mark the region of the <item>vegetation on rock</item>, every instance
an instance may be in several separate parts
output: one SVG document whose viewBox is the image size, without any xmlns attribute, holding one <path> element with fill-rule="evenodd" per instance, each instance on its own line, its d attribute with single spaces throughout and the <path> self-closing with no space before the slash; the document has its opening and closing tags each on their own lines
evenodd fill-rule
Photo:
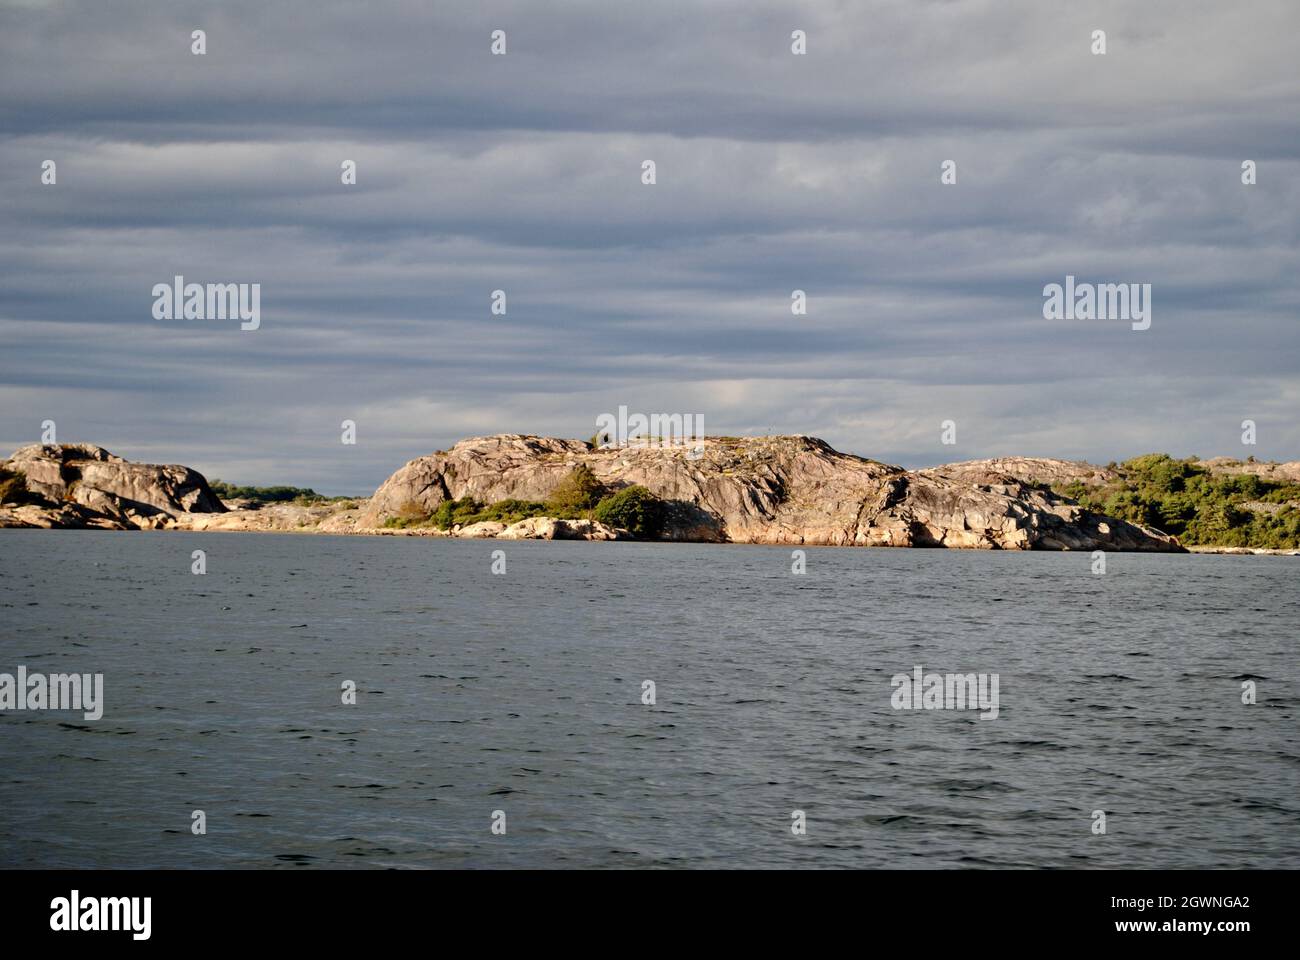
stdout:
<svg viewBox="0 0 1300 960">
<path fill-rule="evenodd" d="M 601 501 L 593 511 L 593 519 L 612 527 L 626 529 L 639 539 L 652 539 L 657 537 L 662 530 L 664 518 L 664 503 L 643 485 L 632 485 Z"/>
<path fill-rule="evenodd" d="M 223 501 L 238 499 L 267 503 L 294 502 L 304 505 L 311 505 L 329 502 L 337 502 L 352 499 L 346 496 L 326 497 L 309 488 L 300 488 L 289 486 L 273 486 L 263 487 L 234 485 L 218 479 L 209 482 L 209 487 Z"/>
<path fill-rule="evenodd" d="M 25 476 L 20 473 L 0 468 L 0 503 L 18 505 L 41 502 L 41 498 L 28 490 Z"/>
<path fill-rule="evenodd" d="M 545 502 L 509 499 L 483 504 L 470 496 L 444 501 L 431 513 L 417 503 L 408 502 L 383 522 L 388 529 L 436 528 L 443 531 L 491 520 L 508 525 L 530 518 L 545 517 L 560 519 L 593 519 L 610 526 L 627 530 L 637 537 L 648 539 L 657 537 L 663 526 L 663 503 L 643 486 L 632 486 L 606 496 L 604 487 L 587 465 L 578 465 L 559 483 Z"/>
<path fill-rule="evenodd" d="M 552 492 L 547 500 L 547 507 L 555 511 L 551 516 L 568 518 L 592 509 L 599 503 L 604 493 L 604 487 L 589 468 L 584 464 L 574 468 L 569 474 Z"/>
<path fill-rule="evenodd" d="M 1091 511 L 1154 527 L 1179 538 L 1184 544 L 1256 548 L 1300 549 L 1300 484 L 1267 479 L 1251 473 L 1231 474 L 1213 473 L 1193 459 L 1176 459 L 1166 454 L 1149 454 L 1112 466 L 1121 477 L 1103 486 L 1089 486 L 1079 480 L 1056 488 L 1056 492 L 1075 500 Z"/>
</svg>

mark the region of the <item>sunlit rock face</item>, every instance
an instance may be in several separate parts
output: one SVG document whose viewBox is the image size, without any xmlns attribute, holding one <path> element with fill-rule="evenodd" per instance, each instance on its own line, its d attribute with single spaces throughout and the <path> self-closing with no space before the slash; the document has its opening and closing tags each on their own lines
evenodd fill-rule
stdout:
<svg viewBox="0 0 1300 960">
<path fill-rule="evenodd" d="M 744 543 L 1030 549 L 1180 551 L 1177 541 L 1159 531 L 1091 513 L 1039 485 L 1094 472 L 1103 483 L 1105 470 L 1069 461 L 1017 458 L 913 471 L 838 452 L 819 439 L 803 436 L 704 439 L 677 446 L 639 445 L 595 448 L 582 441 L 515 435 L 465 439 L 450 449 L 410 461 L 380 486 L 356 520 L 356 530 L 381 528 L 387 519 L 414 510 L 432 513 L 443 501 L 471 497 L 485 504 L 507 499 L 543 501 L 577 465 L 586 465 L 609 490 L 640 484 L 668 503 L 663 539 Z"/>
</svg>

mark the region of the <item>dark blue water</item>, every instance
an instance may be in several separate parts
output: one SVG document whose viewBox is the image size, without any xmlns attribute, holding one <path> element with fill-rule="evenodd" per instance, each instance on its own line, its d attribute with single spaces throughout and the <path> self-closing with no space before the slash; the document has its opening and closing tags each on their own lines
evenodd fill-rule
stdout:
<svg viewBox="0 0 1300 960">
<path fill-rule="evenodd" d="M 1297 558 L 1111 554 L 1101 577 L 1087 555 L 808 548 L 806 575 L 792 575 L 790 548 L 664 544 L 478 541 L 282 535 L 0 531 L 0 671 L 103 672 L 106 710 L 98 722 L 67 712 L 0 712 L 0 867 L 562 867 L 1300 867 L 1300 759 Z M 999 717 L 988 721 L 972 710 L 894 711 L 890 678 L 921 664 L 927 671 L 999 674 Z M 191 575 L 191 550 L 207 551 L 207 575 Z M 1242 682 L 1255 678 L 1259 703 L 1242 705 Z M 207 835 L 191 834 L 191 811 L 206 812 Z M 342 681 L 357 683 L 357 705 L 341 704 Z M 805 811 L 807 835 L 791 834 L 792 810 Z M 506 575 L 491 574 L 492 551 L 505 550 Z M 640 702 L 645 679 L 656 682 L 656 705 Z M 1106 834 L 1091 831 L 1096 809 L 1106 811 Z M 496 810 L 506 813 L 506 834 L 490 832 Z"/>
</svg>

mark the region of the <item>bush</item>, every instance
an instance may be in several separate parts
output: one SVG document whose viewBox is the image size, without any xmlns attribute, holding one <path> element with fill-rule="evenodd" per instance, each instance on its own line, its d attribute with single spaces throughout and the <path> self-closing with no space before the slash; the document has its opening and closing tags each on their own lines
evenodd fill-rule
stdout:
<svg viewBox="0 0 1300 960">
<path fill-rule="evenodd" d="M 413 501 L 407 501 L 400 507 L 395 515 L 387 518 L 383 524 L 385 528 L 404 529 L 408 527 L 425 525 L 430 519 L 430 515 L 424 507 Z"/>
<path fill-rule="evenodd" d="M 662 530 L 664 518 L 664 504 L 644 486 L 635 485 L 626 488 L 600 501 L 593 513 L 594 519 L 607 525 L 628 530 L 639 539 L 655 539 Z"/>
<path fill-rule="evenodd" d="M 1300 511 L 1293 504 L 1300 499 L 1300 484 L 1263 478 L 1253 474 L 1215 475 L 1192 459 L 1178 460 L 1164 454 L 1154 454 L 1130 459 L 1116 468 L 1120 478 L 1101 487 L 1089 487 L 1077 481 L 1060 487 L 1057 492 L 1098 513 L 1158 528 L 1192 545 L 1292 548 L 1300 547 Z M 1252 511 L 1244 505 L 1252 500 L 1283 505 L 1273 514 Z"/>
<path fill-rule="evenodd" d="M 480 504 L 471 497 L 465 497 L 455 500 L 444 500 L 433 513 L 429 520 L 432 525 L 440 529 L 446 530 L 457 524 L 463 524 L 475 513 L 480 509 Z"/>
<path fill-rule="evenodd" d="M 548 509 L 544 503 L 514 499 L 508 499 L 494 503 L 463 520 L 456 521 L 464 524 L 485 521 L 495 521 L 509 524 L 533 517 L 547 515 Z"/>
<path fill-rule="evenodd" d="M 572 470 L 551 493 L 546 502 L 547 507 L 556 517 L 575 517 L 595 507 L 600 501 L 604 493 L 604 487 L 586 465 L 579 465 Z"/>
<path fill-rule="evenodd" d="M 486 521 L 494 521 L 509 525 L 530 518 L 545 516 L 561 518 L 593 518 L 608 525 L 626 529 L 641 539 L 655 539 L 663 528 L 664 504 L 643 486 L 632 486 L 597 501 L 593 498 L 602 488 L 589 469 L 578 466 L 561 484 L 547 502 L 508 499 L 485 505 L 470 497 L 443 501 L 431 514 L 418 504 L 411 502 L 404 504 L 395 515 L 385 521 L 385 527 L 400 529 L 429 526 L 444 530 Z"/>
<path fill-rule="evenodd" d="M 546 514 L 546 506 L 540 502 L 508 499 L 485 506 L 471 497 L 465 497 L 455 500 L 443 501 L 427 520 L 428 524 L 443 530 L 485 521 L 493 521 L 509 524 L 525 519 Z"/>
<path fill-rule="evenodd" d="M 23 474 L 0 468 L 0 503 L 5 503 L 17 505 L 39 502 L 41 498 L 29 491 Z"/>
<path fill-rule="evenodd" d="M 263 487 L 235 485 L 218 479 L 209 481 L 209 488 L 223 501 L 238 499 L 250 500 L 262 503 L 274 503 L 293 502 L 301 506 L 311 506 L 329 502 L 340 502 L 351 498 L 344 496 L 326 497 L 309 488 L 300 488 L 289 486 L 275 486 Z"/>
<path fill-rule="evenodd" d="M 301 497 L 317 498 L 321 496 L 311 489 L 286 486 L 258 487 L 233 485 L 217 478 L 209 482 L 209 486 L 216 495 L 223 500 L 244 499 L 265 502 L 286 502 L 295 500 Z"/>
</svg>

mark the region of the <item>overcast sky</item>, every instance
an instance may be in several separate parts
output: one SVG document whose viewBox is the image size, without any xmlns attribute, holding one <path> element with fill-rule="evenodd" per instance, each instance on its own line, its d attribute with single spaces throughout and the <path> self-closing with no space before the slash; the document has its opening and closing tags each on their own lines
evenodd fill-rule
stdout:
<svg viewBox="0 0 1300 960">
<path fill-rule="evenodd" d="M 0 3 L 0 447 L 36 442 L 48 418 L 62 441 L 92 441 L 130 459 L 184 463 L 231 482 L 301 484 L 328 493 L 368 493 L 403 462 L 475 434 L 515 432 L 588 438 L 603 411 L 702 414 L 708 434 L 808 433 L 847 451 L 911 467 L 1011 453 L 1111 461 L 1146 452 L 1300 459 L 1300 76 L 1295 53 L 1300 7 L 1294 0 L 1127 2 L 572 2 L 47 2 Z M 1124 320 L 1044 320 L 1042 287 L 1069 274 L 1082 281 L 1151 283 L 1152 328 L 1138 332 Z M 261 283 L 261 330 L 219 320 L 154 320 L 152 286 L 182 273 L 188 281 Z M 1241 420 L 1257 421 L 1258 446 L 1241 446 Z M 341 420 L 357 421 L 357 445 L 340 444 Z M 808 316 L 790 312 L 794 288 L 808 292 Z M 357 185 L 340 184 L 341 161 L 357 161 Z M 506 290 L 508 314 L 490 314 L 492 290 Z M 490 54 L 492 30 L 506 31 L 507 55 Z M 807 55 L 791 54 L 792 30 L 807 31 Z M 206 30 L 207 54 L 191 54 L 191 30 Z M 1092 55 L 1092 30 L 1106 30 L 1107 55 Z M 940 184 L 942 161 L 957 162 L 957 184 Z M 57 161 L 57 184 L 41 184 L 43 160 Z M 945 419 L 957 421 L 957 444 L 940 444 Z M 1257 162 L 1257 185 L 1240 182 L 1245 159 Z M 657 163 L 657 184 L 640 182 L 645 159 Z"/>
</svg>

